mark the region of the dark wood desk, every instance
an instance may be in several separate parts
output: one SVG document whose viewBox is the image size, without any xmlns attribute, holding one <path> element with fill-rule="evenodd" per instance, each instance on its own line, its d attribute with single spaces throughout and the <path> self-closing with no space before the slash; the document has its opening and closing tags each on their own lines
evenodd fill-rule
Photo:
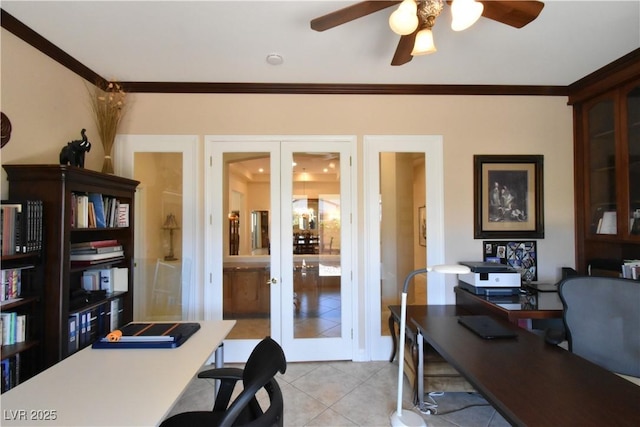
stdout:
<svg viewBox="0 0 640 427">
<path fill-rule="evenodd" d="M 472 313 L 477 314 L 486 314 L 505 318 L 511 322 L 517 324 L 521 324 L 523 320 L 534 319 L 545 319 L 562 318 L 563 309 L 562 304 L 557 292 L 541 292 L 531 295 L 482 296 L 474 294 L 457 286 L 454 289 L 456 300 L 456 305 L 460 306 Z"/>
<path fill-rule="evenodd" d="M 412 377 L 409 381 L 413 384 L 412 391 L 412 400 L 415 405 L 419 400 L 419 391 L 422 392 L 424 385 L 424 373 L 422 368 L 418 364 L 419 358 L 418 349 L 422 342 L 422 338 L 417 339 L 417 328 L 409 322 L 411 318 L 423 318 L 429 316 L 453 316 L 471 314 L 457 305 L 407 305 L 407 324 L 405 334 L 408 348 L 404 355 L 406 360 L 409 355 L 411 365 L 406 365 L 405 374 Z M 400 320 L 401 306 L 397 305 L 389 306 L 390 311 L 389 322 L 389 327 L 393 344 L 393 349 L 389 361 L 393 362 L 398 351 L 398 339 Z M 429 356 L 427 351 L 426 359 L 427 363 L 434 363 L 434 358 Z M 440 370 L 438 376 L 443 377 L 450 376 Z M 422 356 L 424 358 L 425 352 L 423 349 Z M 460 391 L 466 388 L 462 387 Z"/>
<path fill-rule="evenodd" d="M 410 314 L 410 322 L 418 329 L 418 334 L 465 377 L 507 421 L 514 425 L 539 426 L 640 426 L 640 387 L 561 348 L 545 343 L 543 338 L 505 321 L 501 322 L 516 332 L 518 339 L 484 340 L 458 323 L 456 315 L 435 315 L 430 306 L 428 312 L 421 316 L 414 311 Z"/>
</svg>

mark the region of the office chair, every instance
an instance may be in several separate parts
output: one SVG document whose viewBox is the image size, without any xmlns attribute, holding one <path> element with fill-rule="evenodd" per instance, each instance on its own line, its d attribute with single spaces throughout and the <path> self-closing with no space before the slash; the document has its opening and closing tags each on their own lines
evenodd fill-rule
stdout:
<svg viewBox="0 0 640 427">
<path fill-rule="evenodd" d="M 257 427 L 283 426 L 283 396 L 275 377 L 277 372 L 284 373 L 286 369 L 286 360 L 282 348 L 271 337 L 266 337 L 255 347 L 248 359 L 244 369 L 236 368 L 220 368 L 203 371 L 197 376 L 201 378 L 216 379 L 220 380 L 220 387 L 212 411 L 194 411 L 177 414 L 168 418 L 161 423 L 161 427 L 205 426 L 211 427 L 216 426 L 225 427 L 234 426 Z M 266 390 L 269 397 L 269 406 L 264 412 L 256 398 L 256 394 L 262 389 Z M 240 379 L 243 384 L 243 390 L 229 406 L 235 385 Z"/>
<path fill-rule="evenodd" d="M 586 276 L 584 277 L 570 277 L 561 281 L 558 289 L 563 305 L 563 320 L 566 332 L 562 334 L 557 331 L 547 331 L 545 335 L 546 342 L 557 344 L 567 339 L 569 351 L 622 376 L 640 377 L 640 315 L 640 283 L 631 280 L 605 277 Z"/>
</svg>

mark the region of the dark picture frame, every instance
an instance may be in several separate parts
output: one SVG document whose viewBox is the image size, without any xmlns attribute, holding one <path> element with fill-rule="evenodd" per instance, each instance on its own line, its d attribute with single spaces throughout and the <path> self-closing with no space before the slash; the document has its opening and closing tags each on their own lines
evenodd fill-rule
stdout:
<svg viewBox="0 0 640 427">
<path fill-rule="evenodd" d="M 538 280 L 537 269 L 537 260 L 538 258 L 536 241 L 483 241 L 483 261 L 488 262 L 493 262 L 510 266 L 519 271 L 522 277 L 523 282 Z"/>
<path fill-rule="evenodd" d="M 486 238 L 491 239 L 527 239 L 544 237 L 543 179 L 543 155 L 474 155 L 474 239 Z"/>
<path fill-rule="evenodd" d="M 426 247 L 426 206 L 418 207 L 418 241 L 420 246 Z"/>
</svg>

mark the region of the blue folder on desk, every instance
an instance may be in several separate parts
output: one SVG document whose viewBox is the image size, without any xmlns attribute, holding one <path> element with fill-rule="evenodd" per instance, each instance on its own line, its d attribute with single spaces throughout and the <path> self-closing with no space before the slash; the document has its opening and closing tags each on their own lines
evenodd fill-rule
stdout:
<svg viewBox="0 0 640 427">
<path fill-rule="evenodd" d="M 200 324 L 195 322 L 177 323 L 130 323 L 117 331 L 113 332 L 93 343 L 92 347 L 97 349 L 156 348 L 174 348 L 178 347 L 188 340 L 192 335 L 200 329 Z M 110 337 L 115 332 L 118 338 L 112 340 Z"/>
</svg>

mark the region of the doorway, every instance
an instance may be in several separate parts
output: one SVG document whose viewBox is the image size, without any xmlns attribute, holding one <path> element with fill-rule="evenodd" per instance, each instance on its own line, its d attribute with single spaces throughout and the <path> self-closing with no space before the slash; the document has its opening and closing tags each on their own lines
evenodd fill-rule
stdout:
<svg viewBox="0 0 640 427">
<path fill-rule="evenodd" d="M 139 180 L 140 184 L 136 190 L 134 274 L 135 291 L 134 296 L 134 321 L 145 321 L 195 320 L 200 318 L 198 290 L 195 285 L 198 275 L 195 267 L 197 250 L 196 227 L 199 218 L 196 194 L 198 190 L 197 169 L 195 162 L 198 136 L 128 135 L 119 135 L 114 146 L 115 170 L 117 174 Z"/>
<path fill-rule="evenodd" d="M 209 166 L 205 173 L 205 199 L 208 222 L 205 239 L 205 270 L 210 282 L 205 285 L 205 317 L 210 318 L 232 318 L 238 321 L 225 343 L 225 360 L 246 360 L 251 350 L 259 340 L 268 334 L 281 343 L 290 361 L 333 360 L 348 360 L 352 359 L 351 320 L 352 298 L 351 273 L 353 260 L 351 222 L 343 220 L 351 218 L 353 174 L 350 161 L 355 144 L 355 138 L 309 137 L 238 137 L 210 136 L 205 138 L 205 151 Z"/>
<path fill-rule="evenodd" d="M 388 305 L 399 305 L 404 279 L 410 271 L 444 263 L 444 207 L 443 142 L 441 136 L 364 136 L 365 214 L 365 234 L 369 240 L 365 246 L 365 282 L 367 286 L 368 313 L 372 316 L 366 324 L 371 360 L 387 360 L 392 346 L 388 324 L 389 314 Z M 444 275 L 430 274 L 426 277 L 421 275 L 416 277 L 408 295 L 408 304 L 443 304 L 445 299 Z"/>
</svg>

